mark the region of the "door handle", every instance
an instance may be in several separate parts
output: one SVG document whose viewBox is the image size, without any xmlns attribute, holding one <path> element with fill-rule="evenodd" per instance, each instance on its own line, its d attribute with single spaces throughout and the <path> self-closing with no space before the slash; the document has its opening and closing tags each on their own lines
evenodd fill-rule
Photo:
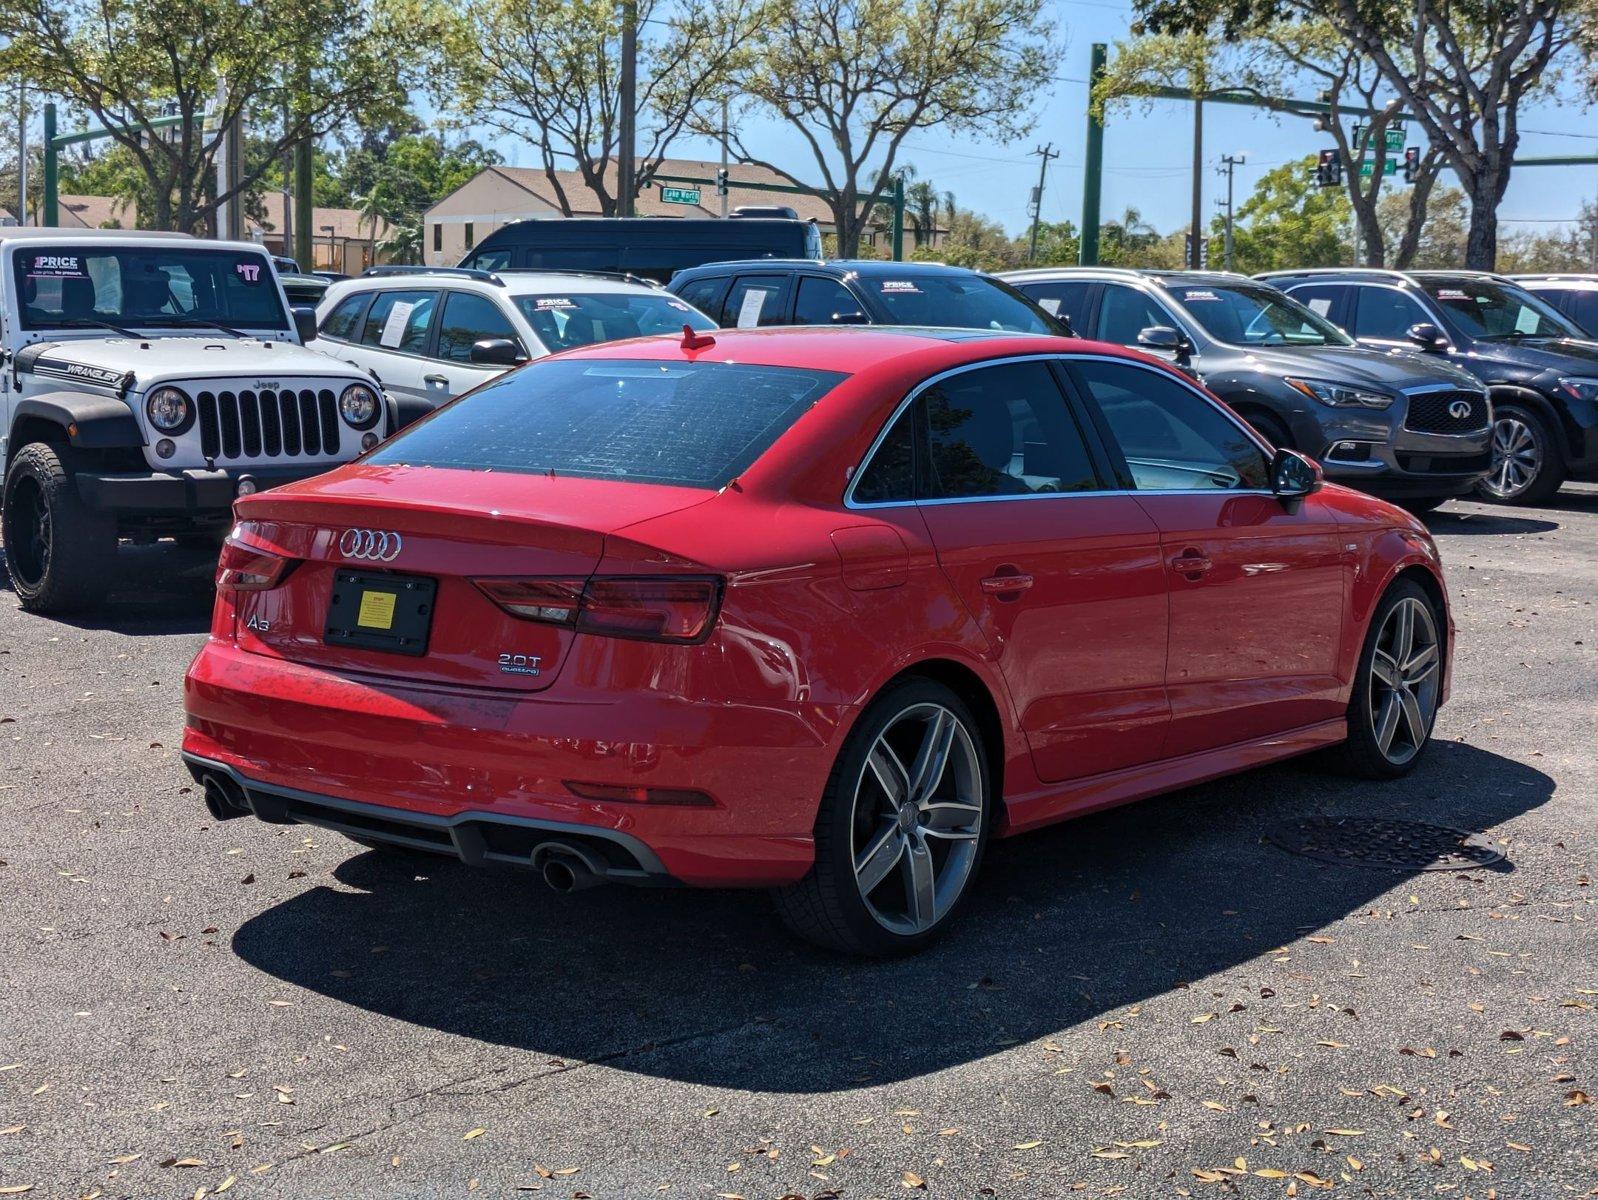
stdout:
<svg viewBox="0 0 1598 1200">
<path fill-rule="evenodd" d="M 1035 581 L 1034 576 L 1016 571 L 1010 573 L 999 573 L 984 578 L 979 582 L 983 592 L 1001 599 L 1016 599 L 1024 592 L 1032 587 Z"/>
<path fill-rule="evenodd" d="M 1212 566 L 1211 560 L 1196 549 L 1188 548 L 1172 559 L 1170 564 L 1173 570 L 1192 579 L 1199 577 L 1210 570 Z"/>
<path fill-rule="evenodd" d="M 441 374 L 436 373 L 425 375 L 423 378 L 425 383 L 443 385 L 447 386 L 449 382 L 448 376 Z"/>
</svg>

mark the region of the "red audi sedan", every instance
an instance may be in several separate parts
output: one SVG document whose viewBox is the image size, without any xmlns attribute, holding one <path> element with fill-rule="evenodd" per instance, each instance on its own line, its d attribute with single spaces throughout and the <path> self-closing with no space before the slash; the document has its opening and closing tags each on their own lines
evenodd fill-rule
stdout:
<svg viewBox="0 0 1598 1200">
<path fill-rule="evenodd" d="M 1416 766 L 1448 688 L 1452 626 L 1437 552 L 1424 527 L 1397 507 L 1323 482 L 1313 461 L 1269 446 L 1210 394 L 1159 361 L 1119 347 L 1043 336 L 846 327 L 742 331 L 608 344 L 539 361 L 482 387 L 327 476 L 243 498 L 221 559 L 211 635 L 187 674 L 184 754 L 214 816 L 321 824 L 364 844 L 531 867 L 562 891 L 603 881 L 774 888 L 778 913 L 802 936 L 852 953 L 888 954 L 917 949 L 947 929 L 970 889 L 988 840 L 1324 747 L 1365 776 L 1396 777 Z"/>
</svg>

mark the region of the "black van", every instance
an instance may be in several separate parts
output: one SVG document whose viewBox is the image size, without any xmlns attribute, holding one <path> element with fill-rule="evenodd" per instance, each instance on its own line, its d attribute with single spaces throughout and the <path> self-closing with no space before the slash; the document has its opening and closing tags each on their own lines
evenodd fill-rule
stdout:
<svg viewBox="0 0 1598 1200">
<path fill-rule="evenodd" d="M 547 269 L 622 272 L 667 283 L 677 271 L 707 263 L 733 259 L 766 258 L 821 258 L 821 232 L 812 220 L 735 217 L 727 219 L 681 218 L 590 218 L 525 220 L 504 226 L 483 239 L 457 265 L 482 270 Z"/>
</svg>

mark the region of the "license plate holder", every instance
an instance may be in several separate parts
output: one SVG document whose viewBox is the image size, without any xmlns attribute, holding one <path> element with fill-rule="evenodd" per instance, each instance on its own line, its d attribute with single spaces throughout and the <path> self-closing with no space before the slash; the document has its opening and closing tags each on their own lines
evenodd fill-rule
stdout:
<svg viewBox="0 0 1598 1200">
<path fill-rule="evenodd" d="M 426 577 L 378 572 L 361 572 L 341 568 L 335 572 L 324 633 L 324 643 L 422 657 L 427 651 L 438 581 Z"/>
</svg>

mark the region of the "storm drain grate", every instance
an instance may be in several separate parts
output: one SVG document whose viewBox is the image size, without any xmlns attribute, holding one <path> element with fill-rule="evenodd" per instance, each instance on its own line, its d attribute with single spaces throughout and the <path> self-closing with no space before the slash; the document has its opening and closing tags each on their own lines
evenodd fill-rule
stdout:
<svg viewBox="0 0 1598 1200">
<path fill-rule="evenodd" d="M 1441 871 L 1486 867 L 1504 862 L 1506 856 L 1482 835 L 1464 830 L 1416 822 L 1380 818 L 1334 817 L 1311 817 L 1283 823 L 1266 832 L 1266 839 L 1284 850 L 1325 863 L 1401 871 Z"/>
</svg>

